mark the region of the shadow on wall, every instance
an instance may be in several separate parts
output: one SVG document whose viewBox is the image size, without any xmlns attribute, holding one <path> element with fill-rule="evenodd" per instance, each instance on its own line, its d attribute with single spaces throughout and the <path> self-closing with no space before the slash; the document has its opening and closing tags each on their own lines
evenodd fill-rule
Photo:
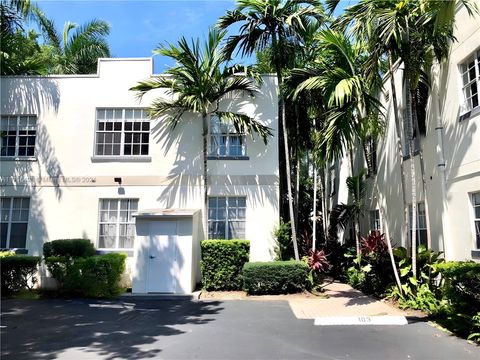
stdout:
<svg viewBox="0 0 480 360">
<path fill-rule="evenodd" d="M 165 301 L 155 301 L 129 300 L 128 303 L 121 301 L 55 300 L 28 302 L 17 300 L 2 301 L 2 323 L 6 328 L 2 330 L 2 342 L 1 347 L 2 359 L 55 359 L 62 355 L 67 357 L 96 356 L 106 359 L 126 358 L 131 359 L 144 359 L 158 357 L 166 343 L 181 343 L 181 337 L 169 340 L 165 337 L 178 336 L 187 332 L 180 327 L 184 325 L 192 326 L 206 324 L 215 320 L 215 315 L 222 311 L 221 302 Z M 56 313 L 52 317 L 52 308 Z"/>
<path fill-rule="evenodd" d="M 60 201 L 62 196 L 59 180 L 63 173 L 45 123 L 47 114 L 51 113 L 56 114 L 59 108 L 60 96 L 58 85 L 55 80 L 47 78 L 36 78 L 8 77 L 2 79 L 2 114 L 14 115 L 29 114 L 38 116 L 35 152 L 36 161 L 4 161 L 1 165 L 1 176 L 8 179 L 3 194 L 7 196 L 30 196 L 28 234 L 26 245 L 31 255 L 38 255 L 42 253 L 43 244 L 49 237 L 44 218 L 44 205 L 40 195 L 47 188 L 43 186 L 53 187 L 57 200 Z M 41 178 L 48 178 L 47 184 L 43 184 L 36 179 L 31 179 L 34 175 Z M 40 275 L 45 277 L 45 269 L 40 268 Z"/>
</svg>

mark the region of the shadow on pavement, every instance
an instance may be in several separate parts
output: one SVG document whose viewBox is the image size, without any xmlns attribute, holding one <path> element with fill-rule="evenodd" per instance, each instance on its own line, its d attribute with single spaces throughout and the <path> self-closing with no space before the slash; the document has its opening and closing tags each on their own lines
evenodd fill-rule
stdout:
<svg viewBox="0 0 480 360">
<path fill-rule="evenodd" d="M 179 330 L 178 325 L 196 325 L 209 323 L 214 320 L 213 316 L 223 310 L 220 302 L 130 300 L 126 301 L 66 300 L 10 300 L 2 300 L 1 339 L 1 349 L 2 359 L 56 359 L 59 353 L 76 348 L 84 352 L 93 352 L 107 359 L 121 358 L 142 359 L 155 357 L 163 350 L 157 346 L 162 337 L 185 334 L 185 327 Z"/>
</svg>

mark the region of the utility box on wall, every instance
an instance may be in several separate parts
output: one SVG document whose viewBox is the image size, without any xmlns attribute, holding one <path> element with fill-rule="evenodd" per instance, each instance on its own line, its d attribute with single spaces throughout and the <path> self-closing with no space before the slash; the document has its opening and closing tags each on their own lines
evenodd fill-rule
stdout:
<svg viewBox="0 0 480 360">
<path fill-rule="evenodd" d="M 148 210 L 140 211 L 133 215 L 136 219 L 136 233 L 132 274 L 132 293 L 155 293 L 188 294 L 192 292 L 199 278 L 200 268 L 199 263 L 200 253 L 198 226 L 201 226 L 200 211 L 187 209 L 168 209 L 164 210 Z"/>
</svg>

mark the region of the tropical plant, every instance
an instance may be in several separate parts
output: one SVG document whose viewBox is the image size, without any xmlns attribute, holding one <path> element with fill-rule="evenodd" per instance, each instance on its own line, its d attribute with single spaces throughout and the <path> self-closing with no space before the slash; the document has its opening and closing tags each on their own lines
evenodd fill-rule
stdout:
<svg viewBox="0 0 480 360">
<path fill-rule="evenodd" d="M 204 229 L 207 229 L 208 176 L 207 159 L 207 146 L 208 124 L 210 116 L 217 115 L 222 123 L 232 123 L 239 132 L 259 135 L 265 143 L 272 134 L 270 128 L 262 124 L 249 116 L 219 109 L 219 102 L 228 95 L 239 93 L 253 94 L 259 91 L 255 81 L 246 76 L 247 75 L 255 75 L 246 69 L 245 75 L 237 74 L 241 69 L 238 65 L 226 66 L 230 56 L 221 48 L 221 42 L 227 32 L 211 29 L 205 42 L 201 47 L 199 39 L 193 40 L 189 43 L 183 36 L 176 45 L 160 45 L 153 53 L 169 57 L 176 61 L 175 65 L 167 70 L 164 75 L 154 77 L 141 81 L 130 89 L 137 92 L 140 99 L 148 92 L 155 89 L 164 89 L 166 95 L 153 100 L 149 109 L 149 117 L 154 118 L 163 117 L 174 129 L 182 119 L 185 113 L 193 113 L 201 115 L 202 125 L 203 148 L 202 153 L 203 158 L 204 224 Z"/>
<path fill-rule="evenodd" d="M 294 209 L 294 200 L 292 194 L 292 187 L 289 150 L 285 111 L 284 76 L 284 70 L 289 57 L 291 47 L 303 41 L 300 34 L 311 22 L 322 22 L 326 19 L 320 2 L 316 0 L 304 0 L 300 1 L 288 0 L 237 0 L 236 8 L 219 19 L 218 25 L 221 29 L 225 29 L 236 23 L 240 23 L 239 33 L 229 37 L 225 46 L 227 53 L 231 56 L 237 48 L 242 55 L 250 55 L 271 46 L 271 60 L 274 65 L 280 90 L 279 92 L 278 115 L 285 157 L 285 170 L 287 181 L 287 189 L 292 238 L 294 249 L 295 259 L 299 261 L 299 256 Z"/>
<path fill-rule="evenodd" d="M 81 26 L 71 22 L 66 22 L 61 33 L 57 30 L 53 21 L 47 18 L 43 12 L 39 9 L 35 7 L 34 11 L 35 17 L 41 29 L 46 41 L 46 45 L 51 48 L 53 59 L 53 64 L 49 70 L 49 73 L 58 74 L 89 74 L 97 72 L 97 66 L 98 58 L 110 57 L 110 49 L 106 37 L 110 31 L 110 25 L 104 20 L 94 19 Z"/>
</svg>

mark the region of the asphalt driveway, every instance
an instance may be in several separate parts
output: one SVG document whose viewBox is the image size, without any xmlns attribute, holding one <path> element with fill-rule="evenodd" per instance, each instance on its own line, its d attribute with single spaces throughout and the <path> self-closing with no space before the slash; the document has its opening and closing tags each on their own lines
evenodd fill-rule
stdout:
<svg viewBox="0 0 480 360">
<path fill-rule="evenodd" d="M 314 326 L 312 320 L 300 320 L 295 318 L 286 301 L 176 301 L 154 300 L 104 301 L 82 300 L 9 300 L 1 301 L 1 356 L 2 360 L 13 359 L 193 359 L 435 359 L 480 359 L 480 348 L 442 332 L 423 322 L 415 322 L 405 326 Z"/>
</svg>

